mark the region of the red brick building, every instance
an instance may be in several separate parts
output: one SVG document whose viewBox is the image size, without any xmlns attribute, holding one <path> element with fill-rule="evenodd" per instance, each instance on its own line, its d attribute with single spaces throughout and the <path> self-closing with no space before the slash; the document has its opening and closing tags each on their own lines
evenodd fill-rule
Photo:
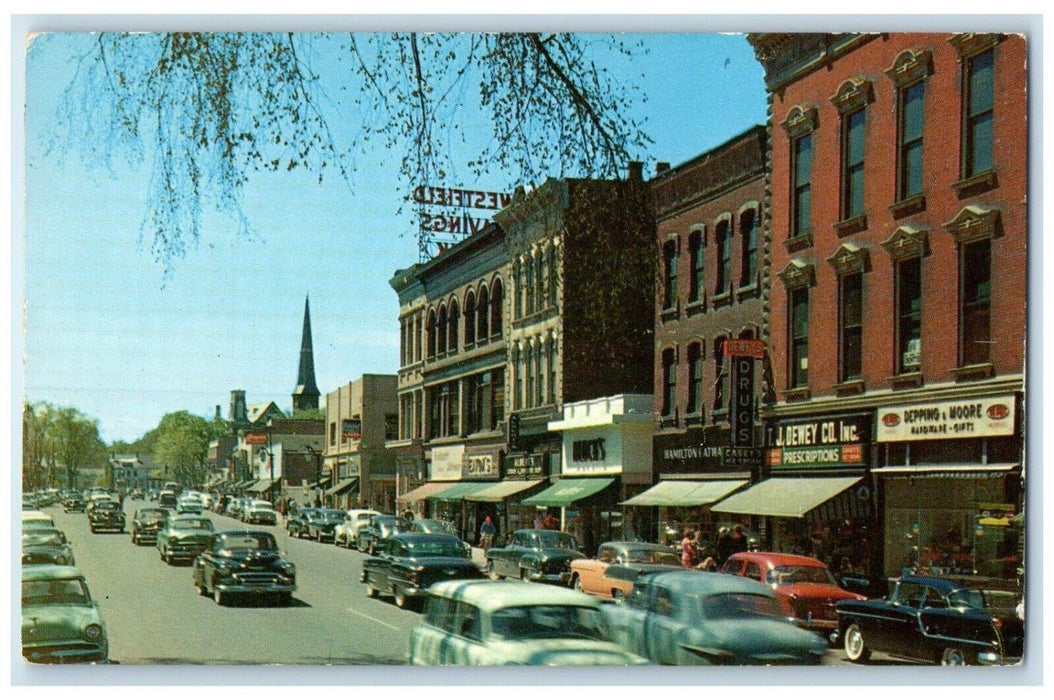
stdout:
<svg viewBox="0 0 1054 700">
<path fill-rule="evenodd" d="M 1026 330 L 1027 106 L 1026 42 L 1024 36 L 996 34 L 754 34 L 749 38 L 766 70 L 771 132 L 771 303 L 767 320 L 776 400 L 768 406 L 767 480 L 722 507 L 770 516 L 772 544 L 808 548 L 809 538 L 825 555 L 891 575 L 907 566 L 1002 575 L 1016 552 L 1014 518 L 1022 506 L 1023 392 Z M 762 504 L 764 493 L 793 493 L 799 513 Z"/>
</svg>

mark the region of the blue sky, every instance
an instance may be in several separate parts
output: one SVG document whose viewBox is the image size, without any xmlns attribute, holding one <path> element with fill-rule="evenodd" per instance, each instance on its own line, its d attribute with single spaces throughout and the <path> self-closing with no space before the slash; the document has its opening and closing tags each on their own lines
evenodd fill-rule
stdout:
<svg viewBox="0 0 1054 700">
<path fill-rule="evenodd" d="M 207 216 L 202 241 L 190 248 L 168 279 L 137 235 L 145 210 L 149 163 L 117 170 L 88 169 L 77 159 L 46 152 L 45 139 L 54 128 L 53 111 L 71 74 L 70 51 L 85 44 L 85 35 L 49 36 L 26 54 L 24 295 L 25 299 L 24 390 L 27 399 L 71 406 L 98 420 L 104 441 L 133 440 L 155 426 L 165 413 L 183 409 L 209 416 L 218 403 L 226 416 L 230 389 L 245 389 L 250 403 L 274 400 L 287 409 L 296 378 L 304 297 L 310 294 L 316 376 L 323 394 L 365 373 L 395 373 L 398 355 L 398 302 L 388 282 L 394 271 L 417 262 L 416 235 L 406 215 L 396 214 L 407 185 L 399 180 L 394 161 L 373 167 L 383 154 L 363 154 L 351 185 L 331 176 L 320 185 L 312 174 L 253 175 L 244 205 L 258 236 L 253 241 L 236 236 L 232 223 L 220 216 Z M 642 34 L 650 52 L 618 67 L 625 80 L 637 82 L 648 99 L 639 114 L 655 144 L 643 156 L 650 172 L 656 159 L 678 164 L 765 120 L 765 98 L 761 69 L 743 35 L 693 34 Z M 443 183 L 478 189 L 509 191 L 498 176 L 492 181 Z M 341 71 L 322 71 L 336 82 Z"/>
</svg>

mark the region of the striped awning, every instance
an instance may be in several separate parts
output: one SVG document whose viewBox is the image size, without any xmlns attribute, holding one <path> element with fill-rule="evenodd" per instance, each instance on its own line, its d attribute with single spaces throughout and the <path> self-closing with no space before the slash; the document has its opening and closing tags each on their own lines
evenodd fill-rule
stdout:
<svg viewBox="0 0 1054 700">
<path fill-rule="evenodd" d="M 999 463 L 977 464 L 929 464 L 890 466 L 872 469 L 871 473 L 884 477 L 941 478 L 975 478 L 998 477 L 1020 465 L 1016 463 Z"/>
<path fill-rule="evenodd" d="M 494 485 L 494 482 L 456 482 L 450 488 L 429 497 L 431 500 L 448 502 L 464 500 L 468 496 Z"/>
<path fill-rule="evenodd" d="M 620 504 L 630 506 L 653 506 L 684 507 L 708 505 L 720 500 L 734 491 L 748 484 L 748 480 L 720 480 L 708 481 L 666 480 L 661 481 L 642 493 Z"/>
<path fill-rule="evenodd" d="M 440 493 L 454 486 L 458 482 L 428 482 L 412 490 L 397 497 L 397 502 L 413 502 L 427 499 Z"/>
<path fill-rule="evenodd" d="M 714 504 L 711 509 L 716 512 L 794 518 L 804 518 L 810 512 L 860 482 L 861 476 L 842 477 L 770 478 Z"/>
<path fill-rule="evenodd" d="M 340 495 L 358 486 L 359 478 L 357 477 L 349 477 L 339 482 L 334 486 L 326 491 L 326 495 Z"/>
<path fill-rule="evenodd" d="M 486 488 L 466 496 L 465 500 L 476 502 L 499 502 L 514 495 L 524 492 L 541 484 L 544 480 L 512 480 L 492 484 Z"/>
</svg>

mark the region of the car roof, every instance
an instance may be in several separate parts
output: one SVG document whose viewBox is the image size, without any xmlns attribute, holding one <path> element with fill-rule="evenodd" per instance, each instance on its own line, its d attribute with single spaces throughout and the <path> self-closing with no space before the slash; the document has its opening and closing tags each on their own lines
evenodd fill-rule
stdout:
<svg viewBox="0 0 1054 700">
<path fill-rule="evenodd" d="M 585 594 L 566 588 L 522 582 L 507 581 L 471 580 L 452 580 L 435 583 L 428 589 L 430 594 L 466 602 L 485 611 L 492 611 L 504 608 L 535 605 L 571 605 L 596 608 L 600 605 L 595 599 Z"/>
<path fill-rule="evenodd" d="M 661 545 L 654 543 L 631 541 L 609 541 L 601 544 L 600 547 L 611 547 L 623 549 L 630 549 L 652 551 L 657 551 L 672 552 L 671 547 Z"/>
<path fill-rule="evenodd" d="M 769 597 L 775 597 L 770 588 L 754 580 L 734 575 L 693 570 L 682 570 L 651 574 L 642 579 L 638 585 L 660 585 L 670 589 L 687 593 L 706 595 L 725 593 L 748 593 L 759 594 Z"/>
<path fill-rule="evenodd" d="M 24 566 L 22 569 L 22 581 L 33 581 L 59 579 L 84 579 L 83 573 L 77 567 L 65 565 L 44 564 L 46 565 L 38 565 Z"/>
<path fill-rule="evenodd" d="M 412 543 L 436 541 L 447 541 L 460 542 L 460 539 L 454 535 L 442 533 L 421 533 L 416 532 L 412 533 L 401 533 L 393 535 L 390 539 L 397 540 L 406 543 Z"/>
<path fill-rule="evenodd" d="M 33 520 L 40 520 L 53 521 L 53 518 L 48 514 L 38 510 L 28 510 L 24 511 L 21 511 L 21 517 L 22 521 Z"/>
<path fill-rule="evenodd" d="M 952 591 L 967 588 L 971 588 L 974 586 L 960 582 L 944 578 L 928 576 L 903 576 L 900 580 L 901 583 L 910 583 L 929 586 L 937 590 L 942 594 L 946 594 Z"/>
<path fill-rule="evenodd" d="M 807 556 L 792 554 L 772 552 L 738 552 L 730 556 L 729 559 L 748 560 L 759 562 L 763 562 L 771 566 L 789 565 L 822 567 L 826 569 L 826 565 L 820 560 Z"/>
</svg>

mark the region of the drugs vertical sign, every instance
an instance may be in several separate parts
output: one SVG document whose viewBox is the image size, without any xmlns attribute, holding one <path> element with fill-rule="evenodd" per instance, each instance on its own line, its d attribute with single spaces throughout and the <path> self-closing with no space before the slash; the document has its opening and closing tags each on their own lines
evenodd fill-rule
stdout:
<svg viewBox="0 0 1054 700">
<path fill-rule="evenodd" d="M 748 339 L 726 340 L 724 347 L 725 356 L 731 361 L 732 407 L 730 418 L 730 444 L 734 447 L 753 447 L 755 442 L 754 417 L 755 400 L 754 381 L 754 363 L 756 358 L 764 356 L 764 341 Z"/>
</svg>

